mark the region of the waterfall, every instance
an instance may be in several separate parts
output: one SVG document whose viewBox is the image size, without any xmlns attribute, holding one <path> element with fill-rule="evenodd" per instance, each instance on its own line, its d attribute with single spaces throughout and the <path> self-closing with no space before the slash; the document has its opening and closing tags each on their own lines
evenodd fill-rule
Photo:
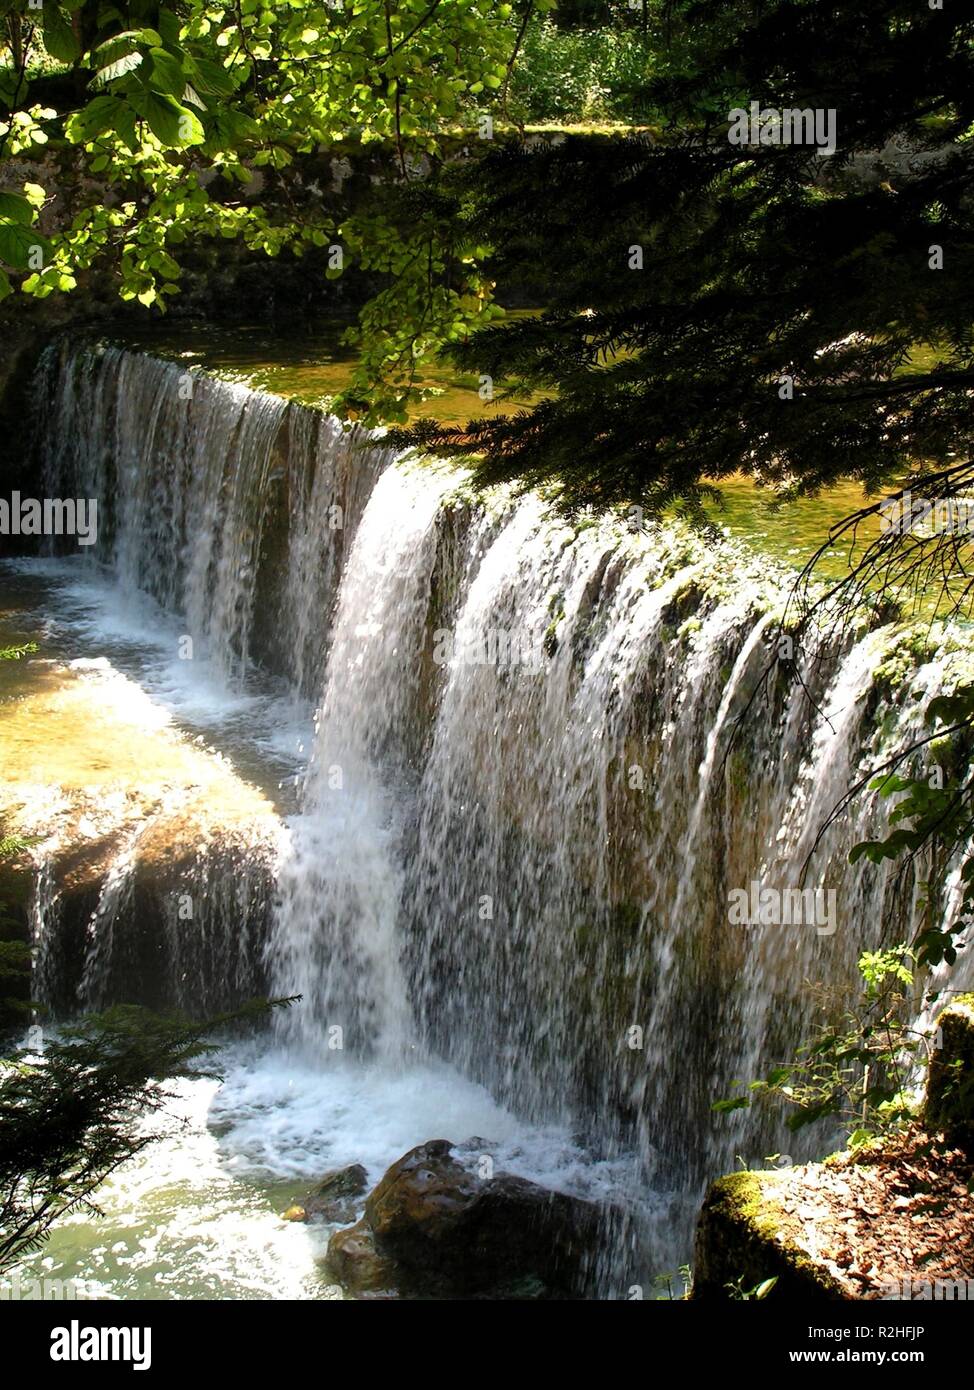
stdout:
<svg viewBox="0 0 974 1390">
<path fill-rule="evenodd" d="M 397 755 L 403 744 L 421 672 L 422 637 L 436 552 L 433 527 L 441 492 L 423 476 L 406 477 L 394 466 L 381 477 L 369 501 L 350 556 L 341 591 L 311 767 L 305 784 L 304 813 L 291 826 L 290 852 L 281 869 L 279 907 L 266 950 L 270 978 L 278 995 L 302 994 L 305 1007 L 284 1015 L 281 1026 L 323 1052 L 344 1051 L 346 1040 L 357 1051 L 391 1061 L 402 1057 L 409 1042 L 409 1007 L 400 960 L 397 927 L 402 889 L 401 765 Z"/>
<path fill-rule="evenodd" d="M 909 741 L 923 703 L 950 671 L 947 655 L 912 662 L 895 685 L 876 674 L 897 642 L 893 629 L 812 635 L 805 686 L 780 667 L 741 724 L 737 722 L 768 670 L 784 580 L 762 558 L 728 542 L 715 550 L 676 526 L 637 536 L 609 521 L 566 524 L 534 497 L 471 503 L 457 474 L 402 462 L 380 443 L 311 410 L 120 349 L 71 349 L 49 357 L 45 476 L 51 494 L 98 496 L 106 520 L 96 559 L 174 614 L 231 683 L 263 670 L 317 704 L 316 734 L 298 813 L 287 819 L 267 932 L 247 932 L 247 898 L 230 895 L 208 931 L 241 933 L 244 946 L 210 953 L 217 973 L 241 955 L 261 959 L 271 990 L 304 1001 L 277 1021 L 286 1043 L 324 1066 L 352 1056 L 400 1069 L 416 1056 L 444 1058 L 529 1119 L 567 1124 L 607 1156 L 634 1149 L 660 1188 L 693 1190 L 741 1154 L 754 1163 L 787 1142 L 797 1158 L 822 1141 L 789 1137 L 749 1110 L 716 1121 L 710 1103 L 794 1050 L 813 1024 L 807 980 L 853 990 L 859 953 L 906 934 L 921 876 L 847 860 L 852 843 L 883 833 L 889 809 L 873 790 L 860 795 L 842 822 L 821 833 L 832 807 L 867 771 Z M 835 916 L 789 924 L 732 922 L 728 902 L 752 886 L 835 906 Z M 87 979 L 100 978 L 123 926 L 107 908 L 96 918 Z M 169 929 L 174 991 L 189 928 Z M 105 890 L 114 905 L 124 898 L 124 865 Z M 967 951 L 954 974 L 962 986 L 972 975 Z"/>
<path fill-rule="evenodd" d="M 290 405 L 281 398 L 183 369 L 180 365 L 107 347 L 78 351 L 49 349 L 44 363 L 42 469 L 47 495 L 98 497 L 103 521 L 93 557 L 113 570 L 121 591 L 144 591 L 184 622 L 194 656 L 211 662 L 226 678 L 238 681 L 255 660 L 264 658 L 303 694 L 318 691 L 344 547 L 350 542 L 373 483 L 388 461 L 388 452 L 367 447 L 361 431 L 345 431 L 326 416 Z"/>
</svg>

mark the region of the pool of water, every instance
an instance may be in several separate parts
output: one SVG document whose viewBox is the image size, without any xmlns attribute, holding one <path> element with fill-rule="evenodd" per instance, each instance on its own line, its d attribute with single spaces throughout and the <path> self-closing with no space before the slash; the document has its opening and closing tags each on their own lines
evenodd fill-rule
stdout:
<svg viewBox="0 0 974 1390">
<path fill-rule="evenodd" d="M 96 1193 L 99 1217 L 80 1212 L 60 1222 L 43 1248 L 12 1271 L 27 1297 L 46 1280 L 68 1281 L 78 1297 L 101 1299 L 342 1299 L 322 1260 L 334 1225 L 288 1221 L 283 1214 L 329 1169 L 362 1162 L 373 1185 L 391 1163 L 415 1145 L 434 1138 L 489 1140 L 497 1167 L 581 1196 L 617 1198 L 632 1187 L 633 1172 L 627 1163 L 596 1163 L 564 1130 L 531 1128 L 501 1109 L 484 1090 L 443 1065 L 417 1063 L 394 1072 L 341 1061 L 324 1067 L 262 1043 L 228 1045 L 210 1064 L 222 1077 L 170 1082 L 173 1099 L 164 1113 L 145 1119 L 141 1128 L 157 1137 L 141 1154 L 118 1170 Z"/>
<path fill-rule="evenodd" d="M 235 325 L 223 329 L 209 324 L 167 323 L 123 337 L 133 347 L 182 362 L 190 369 L 196 368 L 326 410 L 333 397 L 349 385 L 358 360 L 353 349 L 341 342 L 348 322 L 335 321 L 290 332 L 286 337 L 257 326 Z M 828 536 L 830 529 L 869 501 L 858 483 L 849 481 L 825 490 L 818 497 L 781 501 L 742 475 L 719 483 L 720 500 L 706 503 L 706 511 L 716 526 L 797 570 L 809 561 Z M 417 384 L 434 393 L 429 400 L 411 408 L 412 418 L 430 414 L 446 425 L 464 424 L 473 418 L 500 414 L 531 405 L 530 396 L 484 402 L 478 394 L 478 378 L 459 374 L 450 364 L 426 366 Z M 850 562 L 879 532 L 878 520 L 871 517 L 861 528 L 855 543 L 838 541 L 823 558 L 818 571 L 824 579 L 836 579 L 848 572 Z M 533 311 L 514 311 L 507 316 L 512 319 Z"/>
</svg>

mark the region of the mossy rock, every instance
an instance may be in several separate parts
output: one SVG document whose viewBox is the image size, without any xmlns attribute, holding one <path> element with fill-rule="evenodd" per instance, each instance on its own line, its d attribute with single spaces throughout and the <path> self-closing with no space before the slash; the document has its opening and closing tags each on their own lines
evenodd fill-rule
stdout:
<svg viewBox="0 0 974 1390">
<path fill-rule="evenodd" d="M 928 1076 L 924 1117 L 927 1128 L 934 1131 L 943 1131 L 954 1142 L 968 1149 L 974 1148 L 974 993 L 957 997 L 941 1014 L 938 1021 L 940 1041 L 931 1058 Z"/>
<path fill-rule="evenodd" d="M 733 1287 L 749 1291 L 773 1277 L 776 1282 L 767 1297 L 780 1302 L 785 1299 L 823 1301 L 845 1300 L 849 1297 L 827 1271 L 821 1268 L 795 1240 L 796 1224 L 778 1203 L 776 1190 L 781 1181 L 781 1174 L 745 1171 L 723 1177 L 711 1186 L 700 1214 L 695 1244 L 693 1299 L 734 1299 Z"/>
</svg>

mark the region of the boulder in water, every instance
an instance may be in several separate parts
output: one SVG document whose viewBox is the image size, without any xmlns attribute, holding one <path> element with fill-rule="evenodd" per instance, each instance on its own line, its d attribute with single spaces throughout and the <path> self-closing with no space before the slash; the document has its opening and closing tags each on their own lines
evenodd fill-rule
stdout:
<svg viewBox="0 0 974 1390">
<path fill-rule="evenodd" d="M 284 1212 L 284 1219 L 303 1222 L 316 1218 L 335 1223 L 346 1224 L 354 1219 L 358 1205 L 358 1199 L 366 1192 L 368 1185 L 368 1171 L 360 1164 L 353 1164 L 342 1168 L 331 1170 L 324 1175 L 316 1186 L 307 1196 Z"/>
<path fill-rule="evenodd" d="M 362 1164 L 353 1164 L 326 1173 L 315 1188 L 303 1202 L 308 1218 L 319 1217 L 329 1222 L 347 1223 L 353 1219 L 360 1205 L 358 1200 L 368 1189 L 368 1173 Z"/>
<path fill-rule="evenodd" d="M 328 1262 L 337 1278 L 345 1288 L 359 1295 L 387 1294 L 392 1297 L 398 1292 L 401 1272 L 395 1261 L 385 1255 L 378 1249 L 374 1234 L 364 1218 L 354 1225 L 335 1232 L 328 1245 Z"/>
<path fill-rule="evenodd" d="M 336 1233 L 329 1245 L 329 1262 L 349 1290 L 365 1293 L 392 1285 L 400 1292 L 439 1296 L 524 1297 L 524 1290 L 566 1295 L 584 1289 L 602 1230 L 602 1213 L 597 1206 L 506 1173 L 484 1178 L 453 1156 L 454 1144 L 436 1139 L 409 1151 L 389 1169 L 366 1201 L 364 1217 L 355 1227 Z"/>
</svg>

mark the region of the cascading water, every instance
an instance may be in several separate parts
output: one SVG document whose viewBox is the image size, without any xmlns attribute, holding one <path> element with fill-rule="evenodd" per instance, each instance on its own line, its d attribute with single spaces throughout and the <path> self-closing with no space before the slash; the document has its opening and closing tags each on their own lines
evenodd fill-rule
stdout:
<svg viewBox="0 0 974 1390">
<path fill-rule="evenodd" d="M 386 1061 L 401 1060 L 409 1043 L 409 1012 L 397 928 L 402 890 L 402 752 L 409 722 L 417 717 L 417 689 L 421 676 L 421 642 L 436 554 L 434 524 L 441 492 L 422 476 L 409 477 L 390 467 L 375 486 L 356 537 L 343 580 L 312 764 L 305 786 L 304 813 L 291 826 L 291 847 L 280 873 L 280 902 L 266 952 L 274 992 L 286 996 L 301 993 L 305 1007 L 283 1016 L 284 1029 L 319 1050 L 344 1051 L 346 1041 L 359 1056 L 372 1053 Z"/>
<path fill-rule="evenodd" d="M 876 675 L 894 639 L 888 631 L 817 637 L 804 686 L 778 665 L 764 700 L 736 724 L 767 668 L 780 583 L 762 560 L 728 546 L 714 554 L 676 528 L 635 537 L 608 523 L 567 527 L 533 498 L 471 506 L 450 474 L 403 465 L 380 446 L 310 410 L 117 349 L 78 350 L 50 359 L 45 483 L 53 495 L 98 496 L 106 519 L 97 558 L 177 615 L 228 679 L 239 681 L 256 662 L 320 705 L 300 813 L 287 820 L 267 933 L 246 937 L 246 952 L 263 958 L 271 991 L 303 998 L 277 1025 L 303 1066 L 329 1067 L 358 1057 L 406 1077 L 410 1065 L 443 1058 L 531 1123 L 568 1125 L 600 1156 L 639 1153 L 644 1182 L 691 1194 L 742 1153 L 757 1161 L 783 1139 L 748 1110 L 715 1122 L 710 1103 L 795 1048 L 810 1026 L 807 979 L 851 989 L 859 952 L 906 929 L 918 884 L 869 865 L 848 865 L 849 846 L 882 830 L 887 812 L 875 792 L 859 797 L 845 821 L 820 833 L 832 807 L 873 763 L 907 741 L 923 699 L 944 677 L 942 660 L 920 665 L 889 707 Z M 795 926 L 731 923 L 729 894 L 756 885 L 784 894 L 803 887 L 836 912 Z M 187 930 L 169 940 L 174 997 Z M 971 975 L 966 955 L 955 972 L 961 986 Z M 214 951 L 212 970 L 226 970 L 227 952 Z"/>
<path fill-rule="evenodd" d="M 248 654 L 258 549 L 275 444 L 287 406 L 280 399 L 199 379 L 174 364 L 136 358 L 111 348 L 85 358 L 76 379 L 65 384 L 46 436 L 45 483 L 50 495 L 60 495 L 68 477 L 83 496 L 112 499 L 96 554 L 110 561 L 123 588 L 149 592 L 165 609 L 181 614 L 205 654 L 229 674 L 238 673 Z"/>
<path fill-rule="evenodd" d="M 815 654 L 825 701 L 819 722 L 798 685 L 780 695 L 776 711 L 747 726 L 747 740 L 718 775 L 726 728 L 765 667 L 766 590 L 744 566 L 724 592 L 699 561 L 684 567 L 655 546 L 620 542 L 609 528 L 569 533 L 526 503 L 487 548 L 470 545 L 470 572 L 457 604 L 456 647 L 439 704 L 418 798 L 417 829 L 410 849 L 406 897 L 412 917 L 405 939 L 432 1043 L 531 1116 L 592 1117 L 600 1142 L 630 1142 L 634 1133 L 667 1182 L 728 1163 L 728 1130 L 714 1126 L 709 1103 L 767 1062 L 804 1021 L 801 982 L 817 976 L 851 985 L 858 952 L 877 943 L 884 916 L 904 920 L 886 873 L 848 866 L 849 826 L 824 837 L 805 882 L 834 891 L 846 915 L 826 937 L 813 922 L 798 930 L 728 925 L 728 893 L 734 887 L 792 888 L 816 832 L 869 753 L 862 701 L 880 650 L 870 637 L 849 651 L 824 648 Z M 542 665 L 469 659 L 478 639 L 493 631 L 518 635 L 522 651 L 547 650 Z M 857 840 L 878 822 L 875 798 L 863 800 L 851 833 Z"/>
<path fill-rule="evenodd" d="M 316 412 L 293 408 L 281 398 L 185 370 L 177 364 L 106 347 L 80 352 L 49 350 L 44 365 L 42 470 L 48 496 L 76 495 L 101 499 L 102 520 L 94 558 L 111 566 L 121 590 L 147 592 L 167 611 L 181 618 L 201 657 L 229 679 L 239 679 L 258 655 L 268 654 L 281 674 L 300 691 L 318 693 L 344 547 L 350 542 L 375 479 L 390 460 L 388 450 L 362 447 L 367 438 Z"/>
</svg>

